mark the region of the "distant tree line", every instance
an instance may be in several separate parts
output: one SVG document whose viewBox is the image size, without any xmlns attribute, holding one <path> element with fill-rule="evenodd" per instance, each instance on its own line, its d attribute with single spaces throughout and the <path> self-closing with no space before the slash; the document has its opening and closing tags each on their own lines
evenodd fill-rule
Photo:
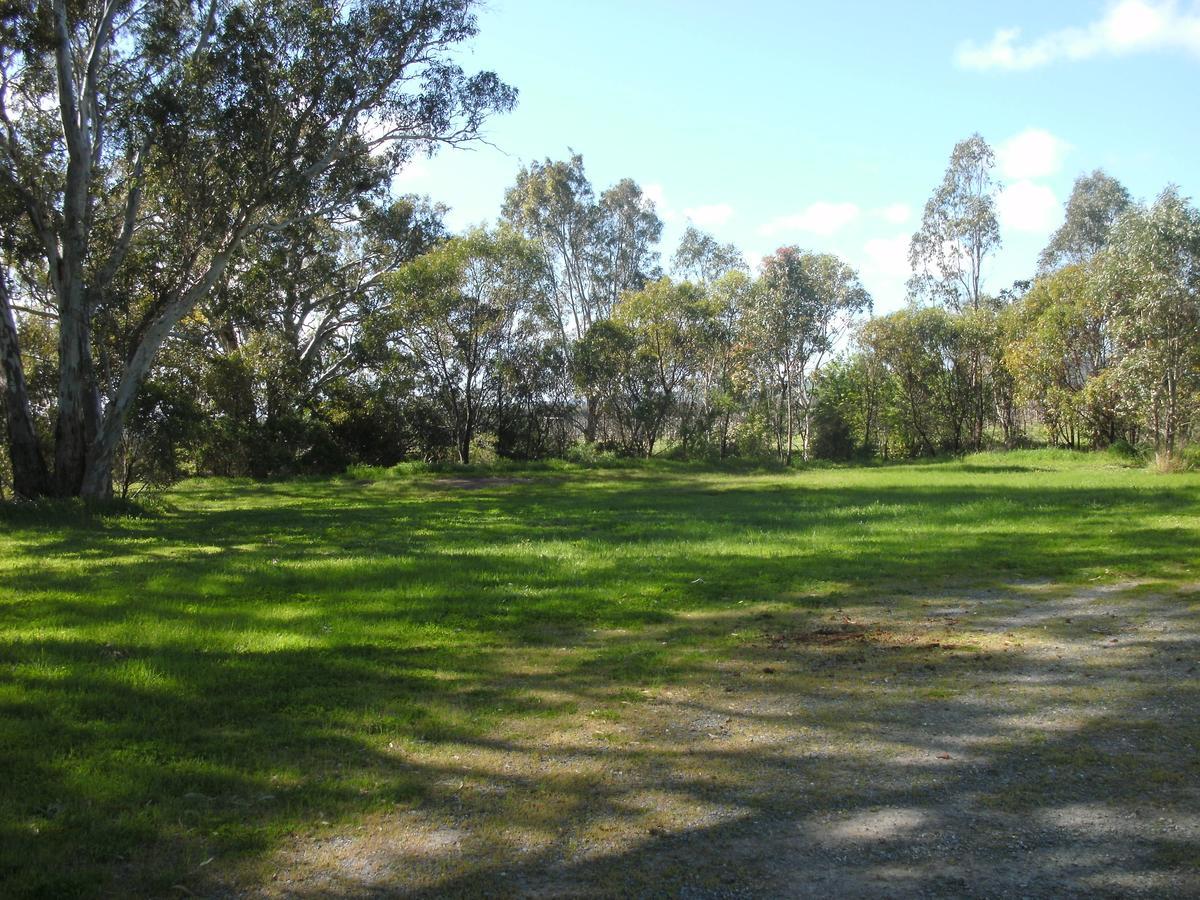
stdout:
<svg viewBox="0 0 1200 900">
<path fill-rule="evenodd" d="M 470 0 L 316 2 L 55 3 L 19 5 L 0 15 L 0 250 L 0 356 L 5 438 L 0 477 L 5 494 L 103 496 L 196 474 L 270 476 L 402 461 L 668 453 L 691 458 L 891 459 L 1040 443 L 1091 448 L 1123 442 L 1177 454 L 1196 434 L 1200 395 L 1200 213 L 1172 187 L 1146 206 L 1101 171 L 1080 178 L 1032 280 L 988 294 L 987 268 L 1000 244 L 992 151 L 978 135 L 959 143 L 912 239 L 908 306 L 878 317 L 855 269 L 833 255 L 783 246 L 751 272 L 739 250 L 689 226 L 664 270 L 655 204 L 628 178 L 597 194 L 578 155 L 520 169 L 495 224 L 451 235 L 439 204 L 391 191 L 392 175 L 416 154 L 475 139 L 488 115 L 511 108 L 516 93 L 492 74 L 466 75 L 448 59 L 453 46 L 475 32 Z"/>
</svg>

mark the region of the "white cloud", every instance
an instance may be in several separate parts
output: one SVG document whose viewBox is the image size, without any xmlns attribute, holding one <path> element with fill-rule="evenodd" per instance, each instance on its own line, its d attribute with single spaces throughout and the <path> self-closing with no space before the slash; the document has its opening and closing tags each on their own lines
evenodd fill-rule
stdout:
<svg viewBox="0 0 1200 900">
<path fill-rule="evenodd" d="M 671 223 L 679 220 L 680 216 L 667 202 L 665 191 L 661 183 L 650 183 L 641 186 L 643 197 L 653 202 L 656 213 L 663 222 Z"/>
<path fill-rule="evenodd" d="M 666 204 L 665 199 L 665 192 L 663 186 L 658 183 L 649 183 L 641 186 L 642 193 L 645 198 L 650 200 L 660 209 L 665 208 Z"/>
<path fill-rule="evenodd" d="M 662 185 L 658 183 L 649 183 L 641 186 L 643 198 L 652 202 L 656 211 L 660 217 L 664 217 L 668 209 L 665 196 L 665 191 Z"/>
<path fill-rule="evenodd" d="M 426 160 L 418 158 L 407 163 L 393 178 L 393 184 L 400 188 L 418 183 L 428 178 L 432 172 Z"/>
<path fill-rule="evenodd" d="M 1062 168 L 1063 160 L 1071 145 L 1043 129 L 1030 128 L 1011 137 L 999 145 L 997 156 L 1000 171 L 1005 177 L 1018 180 L 1045 177 L 1055 174 Z"/>
<path fill-rule="evenodd" d="M 731 218 L 734 212 L 733 207 L 725 203 L 706 205 L 684 209 L 683 213 L 686 218 L 699 226 L 709 227 L 723 224 Z"/>
<path fill-rule="evenodd" d="M 864 248 L 869 270 L 883 277 L 891 279 L 907 279 L 911 274 L 909 258 L 910 235 L 899 235 L 891 238 L 878 238 L 867 241 Z"/>
<path fill-rule="evenodd" d="M 988 43 L 981 45 L 969 40 L 960 44 L 955 55 L 957 64 L 962 68 L 977 69 L 1029 70 L 1061 60 L 1076 61 L 1102 56 L 1114 56 L 1165 49 L 1179 49 L 1200 57 L 1200 10 L 1181 11 L 1175 0 L 1123 0 L 1110 6 L 1101 18 L 1085 26 L 1059 30 L 1024 43 L 1020 42 L 1021 33 L 1019 28 L 999 28 Z"/>
<path fill-rule="evenodd" d="M 732 206 L 726 203 L 718 203 L 686 208 L 680 211 L 671 206 L 667 199 L 663 185 L 655 181 L 642 186 L 643 197 L 653 202 L 657 214 L 664 222 L 673 223 L 686 219 L 698 226 L 709 227 L 723 224 L 733 216 L 734 210 Z"/>
<path fill-rule="evenodd" d="M 1051 188 L 1026 180 L 1020 180 L 1004 188 L 997 197 L 997 211 L 1002 226 L 1015 231 L 1037 233 L 1048 233 L 1057 222 L 1061 212 L 1058 200 Z"/>
<path fill-rule="evenodd" d="M 764 258 L 764 254 L 753 251 L 743 251 L 743 256 L 751 273 L 757 274 Z"/>
<path fill-rule="evenodd" d="M 759 233 L 766 236 L 772 236 L 782 232 L 802 231 L 827 236 L 838 231 L 858 218 L 861 211 L 857 205 L 852 203 L 834 203 L 819 201 L 812 204 L 797 214 L 779 217 L 759 227 Z"/>
<path fill-rule="evenodd" d="M 912 211 L 909 205 L 902 203 L 895 203 L 881 209 L 877 212 L 884 220 L 892 224 L 900 225 L 906 223 L 910 218 Z"/>
</svg>

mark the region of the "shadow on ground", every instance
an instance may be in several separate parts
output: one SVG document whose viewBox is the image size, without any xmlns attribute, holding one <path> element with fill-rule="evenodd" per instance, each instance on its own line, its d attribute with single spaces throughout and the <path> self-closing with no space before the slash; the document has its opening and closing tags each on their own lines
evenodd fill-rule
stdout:
<svg viewBox="0 0 1200 900">
<path fill-rule="evenodd" d="M 1200 695 L 1200 595 L 1187 579 L 1196 561 L 1196 489 L 1030 480 L 1025 470 L 937 483 L 809 483 L 794 477 L 635 476 L 522 482 L 458 491 L 403 484 L 193 485 L 156 517 L 15 527 L 0 576 L 0 737 L 8 785 L 0 790 L 0 887 L 6 895 L 527 896 L 1114 895 L 1200 892 Z M 1112 590 L 1077 587 L 1097 577 Z"/>
</svg>

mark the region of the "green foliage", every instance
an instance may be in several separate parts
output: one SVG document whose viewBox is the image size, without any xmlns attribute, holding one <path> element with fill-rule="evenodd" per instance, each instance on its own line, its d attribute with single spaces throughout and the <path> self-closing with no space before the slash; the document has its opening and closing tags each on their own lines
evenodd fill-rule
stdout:
<svg viewBox="0 0 1200 900">
<path fill-rule="evenodd" d="M 453 50 L 478 30 L 471 0 L 432 0 L 420 4 L 352 2 L 162 3 L 124 4 L 84 2 L 12 5 L 4 10 L 5 76 L 0 82 L 0 104 L 7 124 L 0 164 L 3 243 L 24 305 L 57 315 L 60 381 L 49 417 L 55 422 L 52 476 L 58 494 L 103 497 L 110 492 L 113 463 L 136 398 L 169 338 L 180 336 L 184 321 L 205 303 L 220 306 L 221 288 L 242 283 L 232 274 L 243 260 L 270 262 L 273 238 L 288 232 L 294 243 L 321 243 L 361 206 L 387 193 L 391 178 L 414 154 L 475 139 L 488 115 L 512 109 L 517 94 L 490 72 L 468 75 L 453 59 Z M 18 375 L 22 365 L 6 270 L 0 336 L 5 362 Z M 295 332 L 329 327 L 304 317 L 290 323 Z M 320 258 L 311 271 L 318 282 L 341 268 L 322 269 Z M 274 292 L 266 289 L 259 299 L 271 309 Z M 13 397 L 26 420 L 29 401 Z M 305 265 L 296 264 L 295 279 L 303 282 Z"/>
<path fill-rule="evenodd" d="M 959 452 L 964 449 L 973 389 L 971 364 L 964 319 L 938 307 L 917 308 L 911 307 L 868 322 L 862 330 L 860 338 L 868 352 L 874 356 L 894 384 L 890 393 L 894 400 L 889 410 L 892 438 L 898 454 L 933 455 L 940 451 Z"/>
<path fill-rule="evenodd" d="M 481 229 L 448 241 L 402 267 L 388 282 L 394 301 L 380 322 L 419 374 L 426 394 L 440 407 L 445 427 L 454 433 L 459 462 L 469 463 L 471 450 L 491 408 L 488 396 L 495 393 L 499 361 L 509 348 L 518 317 L 530 310 L 531 298 L 541 279 L 541 260 L 533 243 L 508 228 L 490 232 Z"/>
<path fill-rule="evenodd" d="M 740 250 L 734 244 L 721 244 L 711 235 L 700 231 L 694 226 L 689 224 L 680 240 L 678 247 L 672 259 L 672 271 L 675 276 L 705 286 L 711 285 L 729 273 L 738 272 L 746 273 L 748 268 Z"/>
<path fill-rule="evenodd" d="M 1001 239 L 995 208 L 994 152 L 978 133 L 955 145 L 942 182 L 926 203 L 920 228 L 913 236 L 910 246 L 910 264 L 915 274 L 909 283 L 910 296 L 934 300 L 956 310 L 979 307 L 983 302 L 982 284 L 984 263 L 987 257 L 1000 247 Z"/>
<path fill-rule="evenodd" d="M 1111 361 L 1111 336 L 1106 310 L 1097 290 L 1093 270 L 1083 266 L 1069 266 L 1038 279 L 1026 296 L 1011 309 L 1008 324 L 1008 342 L 1004 352 L 1005 365 L 1016 380 L 1018 400 L 1037 409 L 1050 434 L 1051 442 L 1072 447 L 1087 443 L 1095 447 L 1105 445 L 1130 432 L 1127 421 L 1111 388 L 1107 374 Z"/>
<path fill-rule="evenodd" d="M 855 271 L 834 255 L 803 252 L 795 247 L 785 247 L 763 260 L 760 281 L 754 294 L 748 338 L 754 342 L 764 385 L 764 403 L 774 424 L 776 450 L 782 462 L 792 462 L 795 434 L 800 434 L 801 454 L 806 460 L 810 451 L 814 401 L 813 384 L 824 362 L 859 315 L 870 311 L 872 300 L 861 284 Z"/>
<path fill-rule="evenodd" d="M 1181 461 L 1183 469 L 1187 471 L 1200 471 L 1200 444 L 1190 444 L 1178 452 L 1179 457 Z"/>
<path fill-rule="evenodd" d="M 673 259 L 674 279 L 660 277 L 657 244 L 663 227 L 649 198 L 628 178 L 598 193 L 587 178 L 581 155 L 522 168 L 505 198 L 500 226 L 447 236 L 439 204 L 378 189 L 385 159 L 356 155 L 364 180 L 303 195 L 281 221 L 246 232 L 217 283 L 180 319 L 144 377 L 145 401 L 130 402 L 113 460 L 118 491 L 134 493 L 191 474 L 266 477 L 343 471 L 347 465 L 392 466 L 401 461 L 538 460 L 597 452 L 639 457 L 661 452 L 681 460 L 910 457 L 1045 444 L 1099 448 L 1117 441 L 1177 449 L 1194 440 L 1200 408 L 1197 213 L 1172 190 L 1150 208 L 1129 207 L 1123 187 L 1099 171 L 1077 181 L 1065 223 L 1042 262 L 1059 267 L 991 298 L 981 291 L 983 266 L 998 244 L 991 149 L 977 135 L 959 143 L 912 242 L 913 296 L 935 301 L 863 323 L 872 303 L 853 268 L 835 256 L 786 246 L 765 259 L 758 277 L 751 276 L 738 249 L 689 227 Z M 138 239 L 92 325 L 96 370 L 108 373 L 104 393 L 111 396 L 164 287 L 144 278 L 175 250 Z M 35 459 L 56 444 L 59 334 L 52 319 L 22 315 L 20 359 L 33 415 Z M 21 230 L 8 235 L 13 290 L 28 291 L 40 281 L 37 242 Z M 272 5 L 263 20 L 230 10 L 251 49 L 269 37 Z M 484 77 L 480 111 L 508 95 Z M 319 17 L 287 40 L 334 29 Z M 11 453 L 0 476 L 6 491 L 19 477 Z M 470 9 L 446 2 L 456 17 Z"/>
<path fill-rule="evenodd" d="M 1117 180 L 1098 169 L 1077 178 L 1067 203 L 1065 222 L 1054 234 L 1039 258 L 1039 265 L 1044 269 L 1051 269 L 1057 266 L 1086 263 L 1102 250 L 1108 241 L 1110 230 L 1118 219 L 1130 206 L 1132 201 L 1128 190 Z"/>
<path fill-rule="evenodd" d="M 1097 258 L 1097 289 L 1104 294 L 1111 323 L 1112 338 L 1119 352 L 1112 371 L 1126 404 L 1147 411 L 1146 422 L 1155 437 L 1156 445 L 1170 453 L 1189 438 L 1200 407 L 1200 212 L 1173 189 L 1166 190 L 1149 209 L 1134 208 L 1121 217 L 1111 233 L 1108 248 Z"/>
<path fill-rule="evenodd" d="M 871 452 L 872 448 L 866 433 L 866 424 L 862 415 L 867 404 L 864 366 L 861 360 L 849 361 L 838 360 L 823 368 L 816 386 L 816 407 L 813 418 L 812 456 L 817 459 L 845 461 Z"/>
</svg>

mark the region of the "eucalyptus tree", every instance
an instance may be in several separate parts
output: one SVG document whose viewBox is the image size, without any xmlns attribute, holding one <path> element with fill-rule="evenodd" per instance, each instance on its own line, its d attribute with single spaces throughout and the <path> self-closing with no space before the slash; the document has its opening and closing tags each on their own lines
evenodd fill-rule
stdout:
<svg viewBox="0 0 1200 900">
<path fill-rule="evenodd" d="M 707 287 L 729 272 L 739 271 L 748 273 L 748 267 L 741 251 L 732 243 L 721 244 L 715 237 L 698 229 L 692 225 L 688 225 L 671 260 L 672 274 L 679 278 Z"/>
<path fill-rule="evenodd" d="M 1 227 L 33 234 L 46 287 L 27 299 L 57 316 L 59 384 L 56 398 L 53 485 L 57 493 L 101 497 L 111 491 L 111 467 L 126 418 L 161 347 L 182 320 L 217 289 L 249 240 L 286 228 L 298 218 L 345 210 L 416 154 L 476 138 L 488 114 L 512 107 L 516 93 L 491 73 L 468 75 L 449 57 L 453 48 L 477 32 L 472 0 L 264 0 L 251 4 L 222 0 L 79 0 L 41 0 L 11 7 L 0 35 L 0 190 L 2 206 L 19 206 L 23 219 Z M 137 324 L 110 371 L 101 372 L 94 357 L 95 324 L 106 315 L 125 315 Z M 0 319 L 4 348 L 18 347 L 20 323 L 7 294 Z M 48 489 L 35 479 L 20 488 L 29 495 Z M 7 369 L 22 362 L 6 350 Z"/>
<path fill-rule="evenodd" d="M 1097 445 L 1113 442 L 1118 436 L 1120 420 L 1110 386 L 1111 367 L 1114 362 L 1112 336 L 1105 305 L 1095 289 L 1093 272 L 1085 265 L 1070 265 L 1039 277 L 1025 296 L 1008 310 L 1004 363 L 1015 379 L 1018 401 L 1037 410 L 1053 443 L 1077 448 L 1085 440 Z"/>
<path fill-rule="evenodd" d="M 665 277 L 647 285 L 641 290 L 624 294 L 613 318 L 629 329 L 638 343 L 638 356 L 647 363 L 652 385 L 642 411 L 642 432 L 645 455 L 650 456 L 679 400 L 679 394 L 705 347 L 708 313 L 703 290 L 689 282 L 674 282 Z"/>
<path fill-rule="evenodd" d="M 865 323 L 859 335 L 860 344 L 887 370 L 892 382 L 896 431 L 909 455 L 934 455 L 940 450 L 960 451 L 964 445 L 964 434 L 971 415 L 972 384 L 968 354 L 965 349 L 961 317 L 941 307 L 909 307 Z"/>
<path fill-rule="evenodd" d="M 501 219 L 516 228 L 536 243 L 543 260 L 543 269 L 548 280 L 546 320 L 557 333 L 565 351 L 573 339 L 582 336 L 599 317 L 600 293 L 594 266 L 595 242 L 599 216 L 594 190 L 584 171 L 582 156 L 575 154 L 567 161 L 535 162 L 521 169 L 514 184 L 506 192 Z"/>
<path fill-rule="evenodd" d="M 513 330 L 527 314 L 541 278 L 540 261 L 534 244 L 508 228 L 493 232 L 478 230 L 448 241 L 400 268 L 388 281 L 394 303 L 378 324 L 392 334 L 399 349 L 408 355 L 421 374 L 429 395 L 439 404 L 454 435 L 459 462 L 468 463 L 474 442 L 496 393 L 501 360 Z"/>
<path fill-rule="evenodd" d="M 1106 245 L 1110 231 L 1118 219 L 1131 205 L 1131 197 L 1128 191 L 1119 181 L 1096 168 L 1091 174 L 1077 177 L 1066 206 L 1065 222 L 1056 231 L 1039 257 L 1039 265 L 1045 271 L 1062 265 L 1081 264 L 1091 259 Z"/>
<path fill-rule="evenodd" d="M 943 180 L 925 205 L 921 225 L 910 242 L 909 261 L 914 274 L 909 282 L 909 294 L 912 299 L 930 299 L 958 312 L 968 309 L 979 310 L 986 300 L 983 290 L 985 262 L 1001 245 L 995 202 L 997 185 L 992 174 L 995 164 L 994 151 L 978 133 L 954 146 Z M 971 375 L 975 407 L 972 422 L 972 444 L 977 448 L 982 446 L 987 409 L 982 358 L 972 360 Z"/>
<path fill-rule="evenodd" d="M 576 343 L 570 359 L 570 371 L 575 388 L 589 400 L 589 408 L 596 410 L 596 430 L 588 441 L 603 437 L 623 451 L 631 453 L 645 453 L 644 423 L 653 416 L 656 388 L 652 359 L 640 352 L 638 338 L 633 329 L 615 319 L 597 321 Z"/>
<path fill-rule="evenodd" d="M 572 385 L 558 376 L 568 368 L 561 346 L 540 327 L 533 316 L 523 314 L 515 325 L 506 348 L 498 361 L 495 381 L 493 418 L 497 454 L 507 458 L 532 459 L 564 455 L 575 434 L 571 416 L 574 397 Z"/>
<path fill-rule="evenodd" d="M 1001 246 L 995 207 L 996 183 L 992 175 L 995 164 L 994 152 L 979 134 L 975 134 L 955 145 L 942 181 L 925 205 L 921 225 L 910 242 L 909 259 L 914 275 L 909 283 L 910 295 L 939 302 L 954 310 L 979 307 L 984 297 L 982 288 L 985 260 Z"/>
<path fill-rule="evenodd" d="M 1149 208 L 1133 208 L 1120 218 L 1109 236 L 1109 244 L 1097 259 L 1097 287 L 1108 305 L 1113 336 L 1119 356 L 1115 366 L 1128 403 L 1144 412 L 1159 448 L 1171 453 L 1187 437 L 1200 409 L 1200 212 L 1173 188 L 1166 189 Z"/>
<path fill-rule="evenodd" d="M 3 404 L 13 487 L 17 496 L 32 497 L 49 491 L 50 481 L 33 415 L 21 337 L 25 338 L 25 355 L 29 352 L 29 334 L 19 335 L 16 315 L 21 308 L 18 298 L 22 291 L 19 281 L 24 274 L 36 291 L 39 280 L 29 264 L 39 253 L 35 237 L 28 228 L 8 228 L 0 231 L 5 266 L 0 272 L 0 387 L 3 391 Z M 21 211 L 11 195 L 0 195 L 0 201 L 6 208 L 0 214 L 4 221 L 20 220 Z M 26 307 L 25 315 L 54 315 L 39 309 Z M 45 325 L 34 318 L 32 325 Z"/>
<path fill-rule="evenodd" d="M 731 430 L 735 419 L 747 404 L 752 380 L 750 372 L 754 355 L 751 345 L 755 283 L 742 263 L 730 268 L 704 288 L 701 350 L 691 372 L 690 408 L 684 421 L 684 440 L 713 431 L 718 454 L 723 459 L 729 454 Z"/>
<path fill-rule="evenodd" d="M 387 301 L 384 279 L 401 265 L 427 251 L 447 236 L 442 222 L 443 208 L 416 197 L 384 198 L 361 201 L 358 207 L 339 217 L 304 216 L 280 230 L 254 236 L 247 242 L 244 256 L 231 267 L 229 280 L 200 310 L 212 325 L 208 341 L 210 355 L 240 361 L 247 375 L 242 385 L 256 395 L 242 407 L 254 411 L 268 442 L 294 436 L 302 444 L 310 443 L 304 428 L 280 427 L 290 422 L 320 422 L 319 408 L 332 382 L 367 364 L 363 328 Z"/>
<path fill-rule="evenodd" d="M 686 452 L 691 452 L 701 442 L 714 439 L 722 459 L 728 454 L 730 429 L 735 413 L 743 398 L 745 379 L 735 380 L 737 365 L 745 357 L 738 350 L 753 283 L 743 254 L 733 243 L 722 244 L 713 236 L 689 223 L 671 260 L 671 269 L 674 277 L 696 284 L 704 293 L 703 348 L 690 372 L 680 413 L 680 438 Z"/>
<path fill-rule="evenodd" d="M 659 275 L 657 245 L 663 227 L 651 201 L 632 180 L 625 179 L 602 193 L 598 200 L 585 172 L 582 157 L 576 153 L 570 160 L 536 162 L 522 169 L 505 197 L 501 218 L 535 242 L 542 256 L 547 282 L 542 317 L 561 342 L 564 360 L 570 360 L 574 342 L 580 341 L 595 324 L 608 320 L 623 292 L 638 290 Z M 598 423 L 598 396 L 584 391 L 583 439 L 594 441 Z M 568 371 L 562 372 L 563 382 L 580 384 Z"/>
<path fill-rule="evenodd" d="M 657 214 L 653 203 L 633 180 L 626 178 L 601 193 L 597 210 L 597 229 L 594 239 L 593 257 L 596 283 L 598 287 L 596 316 L 600 318 L 610 318 L 624 293 L 639 290 L 661 276 L 656 247 L 661 238 L 663 225 Z"/>
<path fill-rule="evenodd" d="M 834 255 L 804 252 L 795 247 L 785 247 L 764 259 L 756 297 L 754 338 L 775 383 L 778 402 L 775 418 L 779 457 L 790 465 L 794 452 L 794 441 L 799 429 L 802 457 L 808 459 L 813 403 L 812 383 L 821 366 L 859 315 L 871 309 L 871 298 L 859 280 L 857 273 Z"/>
</svg>

